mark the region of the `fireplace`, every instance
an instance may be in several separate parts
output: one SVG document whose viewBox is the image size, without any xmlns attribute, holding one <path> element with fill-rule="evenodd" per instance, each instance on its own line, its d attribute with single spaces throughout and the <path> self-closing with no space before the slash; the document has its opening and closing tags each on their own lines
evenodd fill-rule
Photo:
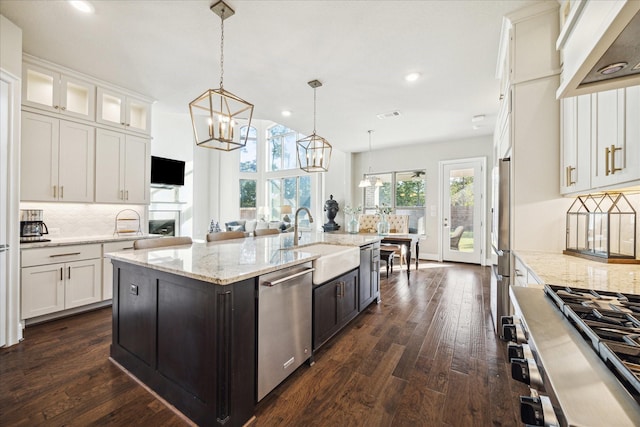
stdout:
<svg viewBox="0 0 640 427">
<path fill-rule="evenodd" d="M 159 220 L 149 220 L 149 234 L 156 234 L 168 236 L 175 236 L 175 219 L 161 219 Z"/>
</svg>

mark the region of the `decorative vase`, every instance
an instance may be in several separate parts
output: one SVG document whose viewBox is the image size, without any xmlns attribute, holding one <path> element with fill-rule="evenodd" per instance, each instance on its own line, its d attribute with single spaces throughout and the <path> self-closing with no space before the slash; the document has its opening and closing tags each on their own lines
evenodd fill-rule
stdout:
<svg viewBox="0 0 640 427">
<path fill-rule="evenodd" d="M 381 214 L 380 216 L 380 220 L 377 225 L 377 229 L 378 235 L 388 235 L 390 227 L 385 214 Z"/>
<path fill-rule="evenodd" d="M 359 223 L 357 218 L 356 215 L 351 215 L 351 217 L 347 223 L 347 232 L 351 234 L 358 234 L 359 232 Z"/>
</svg>

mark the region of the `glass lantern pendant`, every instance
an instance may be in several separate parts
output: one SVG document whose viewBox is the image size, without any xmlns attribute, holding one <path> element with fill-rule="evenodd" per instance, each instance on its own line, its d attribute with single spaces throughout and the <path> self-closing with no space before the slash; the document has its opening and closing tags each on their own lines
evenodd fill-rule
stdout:
<svg viewBox="0 0 640 427">
<path fill-rule="evenodd" d="M 328 171 L 332 148 L 331 144 L 324 138 L 316 134 L 316 88 L 323 85 L 319 80 L 314 80 L 307 83 L 314 89 L 314 128 L 313 133 L 309 136 L 296 141 L 296 148 L 299 166 L 303 170 L 307 172 L 324 172 Z"/>
<path fill-rule="evenodd" d="M 236 13 L 222 0 L 211 6 L 211 11 L 220 16 L 221 20 L 221 26 L 220 85 L 219 89 L 209 89 L 189 104 L 189 107 L 196 144 L 203 147 L 227 151 L 238 149 L 245 146 L 248 138 L 248 132 L 240 132 L 240 127 L 250 127 L 254 105 L 227 91 L 223 88 L 224 64 L 224 20 Z"/>
</svg>

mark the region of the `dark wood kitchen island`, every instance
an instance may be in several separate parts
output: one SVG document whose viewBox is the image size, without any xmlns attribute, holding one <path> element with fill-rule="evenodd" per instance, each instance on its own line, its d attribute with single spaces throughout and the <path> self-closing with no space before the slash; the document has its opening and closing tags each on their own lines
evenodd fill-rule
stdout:
<svg viewBox="0 0 640 427">
<path fill-rule="evenodd" d="M 256 399 L 257 298 L 256 285 L 260 275 L 309 262 L 318 256 L 304 251 L 304 246 L 293 250 L 287 240 L 291 236 L 277 235 L 272 237 L 248 238 L 234 242 L 196 243 L 189 245 L 109 254 L 114 268 L 113 311 L 111 358 L 135 377 L 197 424 L 203 426 L 227 425 L 242 426 L 253 418 Z M 318 242 L 344 244 L 359 246 L 375 241 L 364 237 L 336 236 L 313 232 L 306 243 Z"/>
</svg>

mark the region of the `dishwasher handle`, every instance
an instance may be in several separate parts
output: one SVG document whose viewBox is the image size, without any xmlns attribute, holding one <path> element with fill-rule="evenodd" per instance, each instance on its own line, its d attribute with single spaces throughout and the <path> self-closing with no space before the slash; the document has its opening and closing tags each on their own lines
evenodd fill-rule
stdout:
<svg viewBox="0 0 640 427">
<path fill-rule="evenodd" d="M 306 274 L 313 272 L 316 268 L 309 268 L 304 270 L 288 276 L 276 280 L 270 281 L 265 281 L 260 284 L 263 286 L 272 287 L 284 282 L 288 281 Z"/>
</svg>

